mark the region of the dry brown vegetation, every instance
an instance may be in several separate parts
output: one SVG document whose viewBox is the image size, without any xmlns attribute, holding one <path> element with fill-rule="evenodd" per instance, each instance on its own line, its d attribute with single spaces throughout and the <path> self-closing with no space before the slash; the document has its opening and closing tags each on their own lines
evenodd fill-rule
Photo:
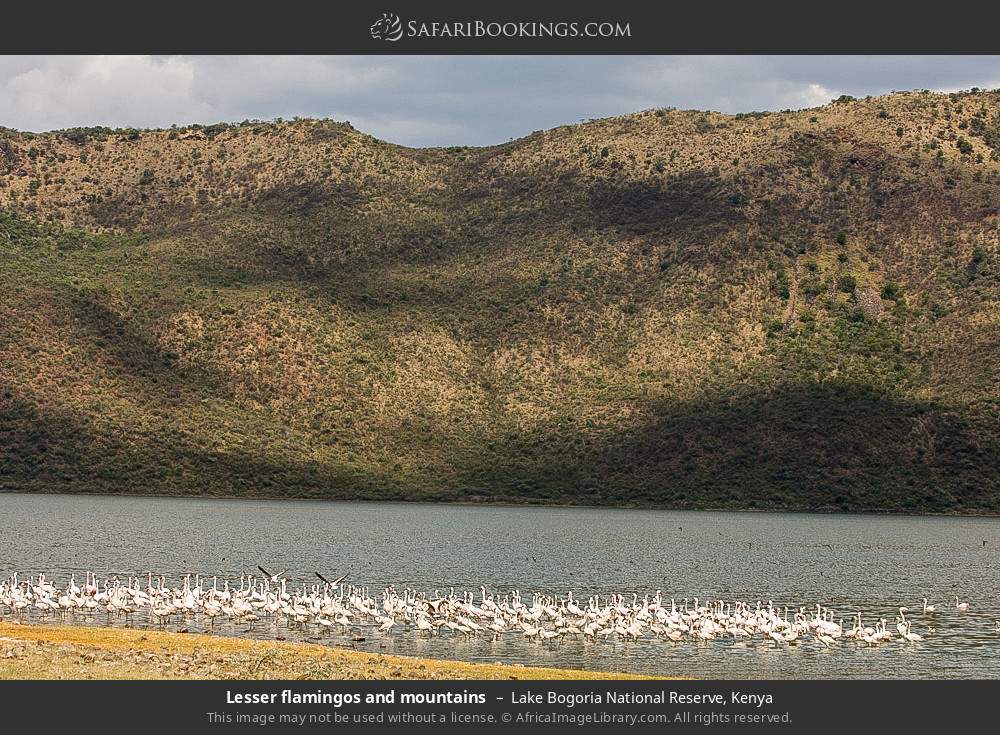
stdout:
<svg viewBox="0 0 1000 735">
<path fill-rule="evenodd" d="M 22 625 L 0 621 L 0 679 L 311 679 L 524 679 L 635 679 L 650 678 L 637 675 L 501 664 L 471 663 L 407 657 L 309 644 L 115 628 Z"/>
<path fill-rule="evenodd" d="M 550 130 L 496 147 L 414 150 L 383 143 L 338 122 L 308 120 L 155 131 L 76 130 L 38 135 L 0 131 L 0 283 L 0 489 L 635 504 L 676 506 L 1000 512 L 997 366 L 1000 347 L 1000 93 L 976 91 L 952 95 L 911 92 L 793 112 L 741 116 L 661 109 Z"/>
</svg>

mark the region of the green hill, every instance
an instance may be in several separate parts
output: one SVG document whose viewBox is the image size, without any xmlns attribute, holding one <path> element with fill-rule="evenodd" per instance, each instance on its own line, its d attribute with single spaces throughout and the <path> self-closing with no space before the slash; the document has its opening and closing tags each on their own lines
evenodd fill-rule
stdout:
<svg viewBox="0 0 1000 735">
<path fill-rule="evenodd" d="M 0 490 L 583 503 L 688 507 L 1000 512 L 1000 92 L 957 94 L 904 93 L 793 112 L 741 116 L 663 109 L 559 128 L 489 148 L 410 149 L 375 140 L 342 122 L 303 120 L 148 131 L 83 129 L 33 134 L 0 129 Z"/>
</svg>

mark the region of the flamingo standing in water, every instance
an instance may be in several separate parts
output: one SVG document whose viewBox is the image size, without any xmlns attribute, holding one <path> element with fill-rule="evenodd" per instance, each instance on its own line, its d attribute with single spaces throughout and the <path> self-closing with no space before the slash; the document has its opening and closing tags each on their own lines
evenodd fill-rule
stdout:
<svg viewBox="0 0 1000 735">
<path fill-rule="evenodd" d="M 969 610 L 970 606 L 968 602 L 960 602 L 958 596 L 955 597 L 956 607 L 960 612 L 966 612 Z"/>
<path fill-rule="evenodd" d="M 900 607 L 899 610 L 900 618 L 896 626 L 899 635 L 904 637 L 909 627 L 909 622 L 905 618 L 904 612 L 908 612 L 908 607 Z"/>
</svg>

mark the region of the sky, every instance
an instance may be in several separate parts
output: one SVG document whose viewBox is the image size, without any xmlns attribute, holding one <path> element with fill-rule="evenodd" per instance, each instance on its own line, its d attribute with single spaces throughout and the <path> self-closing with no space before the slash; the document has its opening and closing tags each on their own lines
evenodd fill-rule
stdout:
<svg viewBox="0 0 1000 735">
<path fill-rule="evenodd" d="M 842 94 L 861 96 L 911 89 L 947 90 L 1000 88 L 1000 56 L 796 56 L 162 56 L 0 56 L 0 126 L 38 132 L 74 126 L 148 127 L 295 117 L 326 117 L 349 121 L 358 129 L 391 142 L 415 146 L 493 144 L 559 125 L 657 107 L 697 108 L 730 113 L 819 106 Z"/>
</svg>

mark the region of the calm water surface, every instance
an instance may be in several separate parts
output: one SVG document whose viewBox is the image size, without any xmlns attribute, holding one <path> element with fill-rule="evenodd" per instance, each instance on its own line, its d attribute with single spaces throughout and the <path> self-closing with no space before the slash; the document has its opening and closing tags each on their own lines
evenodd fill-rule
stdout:
<svg viewBox="0 0 1000 735">
<path fill-rule="evenodd" d="M 831 605 L 844 619 L 861 610 L 870 624 L 880 615 L 893 623 L 898 605 L 909 606 L 914 630 L 927 637 L 921 644 L 894 643 L 871 649 L 844 642 L 826 650 L 812 641 L 782 648 L 717 641 L 707 644 L 654 641 L 586 643 L 572 639 L 536 644 L 511 633 L 497 642 L 444 635 L 426 640 L 405 629 L 385 636 L 368 629 L 362 650 L 445 658 L 714 678 L 1000 678 L 1000 542 L 1000 519 L 500 507 L 316 501 L 267 501 L 0 494 L 0 575 L 48 573 L 61 587 L 70 574 L 91 570 L 103 575 L 165 574 L 173 582 L 183 572 L 234 577 L 255 572 L 258 562 L 297 581 L 316 582 L 313 571 L 371 586 L 374 595 L 386 584 L 420 589 L 519 590 L 530 600 L 530 592 L 591 594 L 664 592 L 665 596 L 775 601 L 775 605 Z M 310 633 L 269 624 L 256 627 L 252 635 L 312 639 Z M 927 617 L 919 612 L 923 596 L 938 605 L 939 614 Z M 956 594 L 971 603 L 971 611 L 962 615 L 953 608 Z M 332 634 L 320 640 L 350 644 L 350 634 Z"/>
</svg>

